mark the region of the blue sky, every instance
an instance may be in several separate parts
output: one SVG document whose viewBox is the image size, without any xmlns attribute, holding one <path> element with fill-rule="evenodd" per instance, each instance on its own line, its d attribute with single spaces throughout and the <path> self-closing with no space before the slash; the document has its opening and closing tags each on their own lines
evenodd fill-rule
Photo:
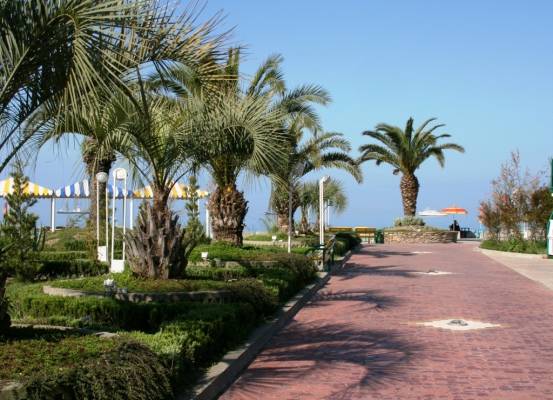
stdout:
<svg viewBox="0 0 553 400">
<path fill-rule="evenodd" d="M 530 2 L 514 1 L 368 1 L 345 0 L 340 2 L 307 0 L 296 1 L 210 0 L 204 12 L 205 17 L 224 9 L 224 28 L 234 27 L 232 43 L 248 46 L 243 71 L 250 74 L 269 55 L 280 52 L 285 58 L 284 69 L 289 88 L 304 83 L 314 83 L 325 87 L 332 94 L 333 104 L 320 110 L 325 130 L 343 132 L 351 141 L 356 156 L 358 146 L 366 142 L 360 133 L 382 122 L 403 126 L 408 117 L 413 116 L 417 123 L 434 116 L 447 125 L 444 131 L 453 135 L 453 140 L 466 148 L 466 154 L 449 153 L 443 171 L 434 160 L 427 161 L 418 174 L 421 185 L 419 208 L 439 208 L 454 204 L 468 208 L 471 214 L 460 221 L 462 225 L 475 227 L 478 202 L 488 194 L 490 181 L 498 174 L 500 163 L 507 159 L 511 150 L 519 149 L 524 164 L 533 170 L 546 169 L 548 160 L 553 154 L 553 2 L 534 0 Z M 377 167 L 372 163 L 363 166 L 365 180 L 360 186 L 342 173 L 329 172 L 343 181 L 349 197 L 349 207 L 343 215 L 331 217 L 334 225 L 388 226 L 402 211 L 399 189 L 399 177 L 393 176 L 389 167 Z M 78 160 L 78 146 L 52 156 L 49 148 L 42 150 L 36 170 L 29 175 L 46 186 L 57 187 L 83 177 L 83 169 Z M 264 181 L 244 185 L 251 208 L 247 218 L 248 230 L 262 230 L 260 220 L 267 208 L 269 186 Z M 48 208 L 44 205 L 39 207 L 42 216 Z"/>
</svg>

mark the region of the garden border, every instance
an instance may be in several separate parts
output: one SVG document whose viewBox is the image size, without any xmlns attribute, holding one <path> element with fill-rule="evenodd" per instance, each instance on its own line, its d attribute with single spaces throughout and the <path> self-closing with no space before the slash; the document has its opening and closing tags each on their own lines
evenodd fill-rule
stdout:
<svg viewBox="0 0 553 400">
<path fill-rule="evenodd" d="M 179 400 L 215 400 L 230 386 L 249 365 L 261 351 L 268 341 L 296 315 L 299 310 L 310 300 L 312 296 L 328 282 L 333 272 L 342 268 L 347 262 L 351 256 L 360 246 L 347 252 L 337 266 L 333 267 L 331 272 L 319 272 L 319 276 L 316 281 L 303 289 L 283 306 L 273 319 L 256 329 L 249 337 L 245 344 L 238 348 L 229 352 L 216 364 L 209 369 L 201 380 L 190 390 L 179 393 L 175 396 Z"/>
</svg>

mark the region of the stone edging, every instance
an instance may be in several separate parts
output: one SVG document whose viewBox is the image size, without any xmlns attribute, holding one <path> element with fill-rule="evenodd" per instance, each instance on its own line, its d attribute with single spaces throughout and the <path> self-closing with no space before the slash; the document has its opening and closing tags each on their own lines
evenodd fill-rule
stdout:
<svg viewBox="0 0 553 400">
<path fill-rule="evenodd" d="M 115 293 L 112 297 L 102 293 L 84 291 L 72 289 L 54 287 L 47 285 L 43 285 L 43 292 L 48 295 L 67 297 L 95 297 L 99 298 L 110 297 L 114 298 L 118 300 L 136 303 L 141 302 L 176 302 L 185 300 L 192 301 L 212 303 L 224 301 L 231 296 L 231 292 L 227 290 L 211 291 L 177 292 L 141 293 Z"/>
<path fill-rule="evenodd" d="M 528 254 L 524 253 L 508 252 L 495 250 L 485 249 L 478 247 L 476 247 L 476 251 L 478 251 L 486 255 L 503 255 L 509 257 L 515 258 L 532 259 L 547 259 L 547 256 L 544 254 Z"/>
<path fill-rule="evenodd" d="M 243 346 L 226 354 L 221 361 L 209 369 L 202 380 L 189 392 L 177 394 L 177 400 L 216 400 L 238 378 L 240 374 L 255 358 L 271 338 L 294 317 L 297 312 L 309 301 L 313 295 L 329 281 L 332 272 L 319 272 L 319 276 L 316 282 L 306 287 L 284 305 L 274 318 L 254 331 Z M 350 249 L 337 267 L 331 269 L 335 271 L 343 267 L 354 251 Z"/>
</svg>

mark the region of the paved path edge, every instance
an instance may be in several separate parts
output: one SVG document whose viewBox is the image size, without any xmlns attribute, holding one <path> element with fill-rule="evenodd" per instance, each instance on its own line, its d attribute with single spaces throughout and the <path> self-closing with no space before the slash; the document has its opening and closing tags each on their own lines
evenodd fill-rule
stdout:
<svg viewBox="0 0 553 400">
<path fill-rule="evenodd" d="M 238 348 L 227 353 L 220 362 L 209 368 L 205 376 L 191 391 L 177 395 L 177 399 L 182 400 L 188 399 L 193 400 L 215 400 L 230 386 L 258 355 L 268 341 L 297 314 L 302 307 L 310 300 L 312 296 L 328 282 L 333 272 L 343 267 L 357 248 L 347 252 L 338 265 L 333 267 L 331 272 L 319 272 L 319 276 L 315 282 L 303 289 L 282 307 L 274 318 L 256 329 L 249 337 L 245 344 Z"/>
</svg>

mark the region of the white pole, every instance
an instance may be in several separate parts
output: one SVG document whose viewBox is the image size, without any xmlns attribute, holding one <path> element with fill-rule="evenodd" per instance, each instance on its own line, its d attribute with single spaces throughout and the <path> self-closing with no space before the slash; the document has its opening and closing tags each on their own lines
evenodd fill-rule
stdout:
<svg viewBox="0 0 553 400">
<path fill-rule="evenodd" d="M 205 210 L 205 234 L 208 239 L 210 236 L 210 217 L 208 203 L 207 199 L 206 197 Z"/>
<path fill-rule="evenodd" d="M 122 254 L 122 258 L 124 264 L 125 256 L 125 244 L 126 224 L 126 212 L 127 192 L 127 179 L 125 174 L 124 184 L 123 182 L 124 187 L 123 198 L 123 233 Z"/>
<path fill-rule="evenodd" d="M 325 176 L 319 180 L 319 233 L 320 245 L 324 247 L 324 183 L 328 180 L 328 176 Z"/>
<path fill-rule="evenodd" d="M 99 182 L 97 178 L 95 178 L 96 182 L 96 230 L 97 242 L 96 246 L 100 246 L 100 228 L 99 203 Z"/>
<path fill-rule="evenodd" d="M 109 244 L 108 246 L 109 240 L 109 210 L 109 203 L 107 187 L 107 183 L 106 181 L 105 200 L 105 236 L 106 250 L 105 257 L 106 261 L 108 260 L 108 256 L 109 254 L 108 250 Z M 108 181 L 109 183 L 109 179 L 108 177 Z"/>
<path fill-rule="evenodd" d="M 114 172 L 113 177 L 113 183 L 112 190 L 113 194 L 112 199 L 112 227 L 111 248 L 111 262 L 113 265 L 114 255 L 115 233 L 115 209 L 116 189 L 115 191 L 116 183 L 116 176 Z"/>
<path fill-rule="evenodd" d="M 55 199 L 53 196 L 51 199 L 51 232 L 54 232 L 55 230 Z"/>
<path fill-rule="evenodd" d="M 134 227 L 134 217 L 133 213 L 134 209 L 134 199 L 132 196 L 130 199 L 130 213 L 129 228 L 132 230 Z"/>
<path fill-rule="evenodd" d="M 291 247 L 292 227 L 292 184 L 291 181 L 289 185 L 288 202 L 288 209 L 289 207 L 288 214 L 288 243 L 287 247 L 288 253 L 291 253 Z"/>
<path fill-rule="evenodd" d="M 326 224 L 329 228 L 331 224 L 330 223 L 331 207 L 331 205 L 327 203 L 327 220 Z"/>
</svg>

